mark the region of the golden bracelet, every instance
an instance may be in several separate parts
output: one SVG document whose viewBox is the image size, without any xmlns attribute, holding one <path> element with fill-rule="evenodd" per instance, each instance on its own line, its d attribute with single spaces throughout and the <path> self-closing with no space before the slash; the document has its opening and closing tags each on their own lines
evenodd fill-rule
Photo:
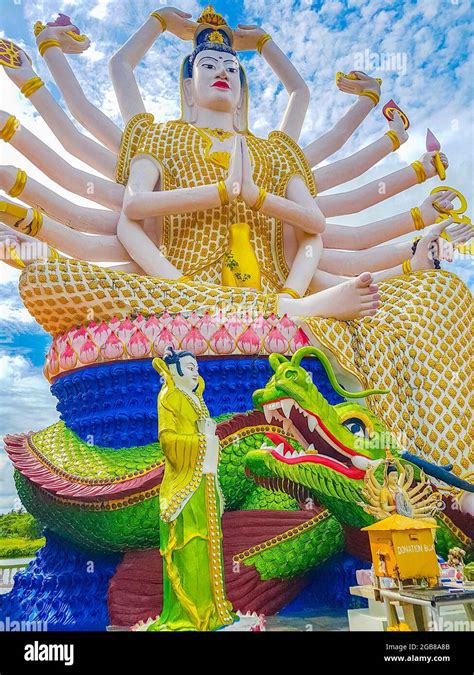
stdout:
<svg viewBox="0 0 474 675">
<path fill-rule="evenodd" d="M 400 142 L 398 137 L 396 133 L 394 131 L 390 130 L 391 131 L 387 131 L 385 135 L 387 135 L 390 139 L 392 141 L 393 147 L 392 151 L 394 151 L 398 150 L 400 146 Z"/>
<path fill-rule="evenodd" d="M 227 189 L 224 181 L 220 181 L 217 183 L 217 187 L 222 207 L 229 204 L 229 199 Z"/>
<path fill-rule="evenodd" d="M 16 226 L 16 230 L 17 229 L 24 234 L 35 238 L 40 231 L 42 227 L 43 223 L 43 214 L 34 207 L 32 220 L 29 224 L 21 223 Z"/>
<path fill-rule="evenodd" d="M 60 256 L 57 250 L 54 248 L 50 246 L 49 245 L 50 254 L 48 257 L 49 260 L 59 260 L 60 258 Z"/>
<path fill-rule="evenodd" d="M 416 174 L 418 183 L 422 183 L 422 182 L 426 181 L 427 177 L 425 169 L 423 165 L 420 161 L 417 160 L 411 164 L 411 166 L 414 170 Z"/>
<path fill-rule="evenodd" d="M 279 294 L 285 294 L 289 295 L 293 298 L 296 299 L 300 299 L 301 297 L 299 293 L 293 289 L 288 287 L 284 287 L 280 289 Z"/>
<path fill-rule="evenodd" d="M 57 40 L 53 39 L 46 39 L 38 44 L 38 49 L 41 56 L 44 56 L 44 53 L 51 47 L 57 47 L 61 48 L 61 44 Z"/>
<path fill-rule="evenodd" d="M 28 98 L 36 91 L 44 85 L 44 83 L 40 77 L 36 76 L 36 77 L 31 78 L 26 82 L 23 85 L 19 91 L 27 98 Z"/>
<path fill-rule="evenodd" d="M 0 137 L 4 142 L 9 142 L 19 127 L 20 123 L 18 119 L 12 114 L 7 121 L 5 125 L 0 131 Z"/>
<path fill-rule="evenodd" d="M 375 92 L 371 90 L 364 90 L 359 93 L 359 96 L 365 96 L 369 98 L 373 101 L 375 107 L 379 102 L 380 98 L 380 95 Z"/>
<path fill-rule="evenodd" d="M 403 261 L 402 266 L 403 274 L 408 275 L 412 273 L 413 272 L 410 259 L 407 259 Z"/>
<path fill-rule="evenodd" d="M 265 190 L 263 188 L 259 188 L 259 193 L 256 201 L 254 205 L 250 207 L 253 211 L 259 211 L 262 207 L 267 194 Z"/>
<path fill-rule="evenodd" d="M 155 11 L 150 14 L 150 16 L 156 18 L 160 23 L 162 27 L 162 32 L 165 32 L 167 29 L 167 25 L 165 19 L 156 11 Z"/>
<path fill-rule="evenodd" d="M 256 47 L 256 48 L 260 55 L 262 52 L 263 47 L 266 43 L 267 42 L 273 38 L 268 34 L 264 34 L 266 35 L 261 36 L 258 41 Z"/>
<path fill-rule="evenodd" d="M 26 265 L 17 252 L 13 246 L 9 246 L 9 250 L 10 260 L 13 266 L 17 269 L 23 270 L 26 266 Z"/>
<path fill-rule="evenodd" d="M 14 184 L 10 190 L 9 189 L 8 195 L 12 197 L 18 197 L 22 192 L 25 186 L 27 178 L 26 172 L 18 168 L 17 172 L 17 176 Z"/>
<path fill-rule="evenodd" d="M 417 206 L 414 208 L 410 209 L 411 216 L 412 216 L 415 228 L 415 230 L 422 230 L 425 228 L 425 224 L 422 218 L 420 210 Z"/>
</svg>

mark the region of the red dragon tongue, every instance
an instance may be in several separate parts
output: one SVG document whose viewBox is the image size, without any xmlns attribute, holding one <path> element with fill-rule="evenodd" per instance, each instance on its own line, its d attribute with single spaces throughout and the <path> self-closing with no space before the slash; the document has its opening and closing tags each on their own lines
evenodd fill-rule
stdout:
<svg viewBox="0 0 474 675">
<path fill-rule="evenodd" d="M 295 450 L 288 442 L 284 437 L 277 433 L 273 432 L 265 432 L 265 436 L 277 446 L 283 443 L 283 449 L 284 453 L 288 452 L 291 453 Z"/>
<path fill-rule="evenodd" d="M 428 152 L 435 151 L 439 151 L 441 147 L 439 142 L 438 140 L 430 129 L 428 127 L 426 137 L 426 149 Z"/>
</svg>

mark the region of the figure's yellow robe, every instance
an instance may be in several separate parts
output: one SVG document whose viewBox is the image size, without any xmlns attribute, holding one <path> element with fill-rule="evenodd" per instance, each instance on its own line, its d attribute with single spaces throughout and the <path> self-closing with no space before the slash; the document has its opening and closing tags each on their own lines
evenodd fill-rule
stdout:
<svg viewBox="0 0 474 675">
<path fill-rule="evenodd" d="M 165 469 L 163 482 L 160 491 L 160 551 L 163 557 L 163 608 L 159 619 L 147 629 L 153 631 L 212 631 L 233 623 L 236 617 L 225 595 L 222 548 L 222 533 L 220 519 L 224 504 L 216 475 L 202 472 L 206 446 L 204 436 L 198 432 L 197 424 L 198 418 L 209 417 L 209 413 L 202 399 L 203 383 L 201 379 L 198 394 L 200 402 L 200 411 L 190 398 L 169 381 L 163 386 L 158 398 L 159 439 L 165 456 Z"/>
</svg>

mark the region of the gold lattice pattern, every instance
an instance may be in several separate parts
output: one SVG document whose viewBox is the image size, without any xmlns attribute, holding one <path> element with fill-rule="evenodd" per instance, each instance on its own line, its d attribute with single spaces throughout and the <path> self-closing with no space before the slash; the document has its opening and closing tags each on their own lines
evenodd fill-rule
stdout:
<svg viewBox="0 0 474 675">
<path fill-rule="evenodd" d="M 247 312 L 252 315 L 276 313 L 278 296 L 274 294 L 265 294 L 245 288 L 225 287 L 200 283 L 171 281 L 117 272 L 80 261 L 61 259 L 62 260 L 37 261 L 28 265 L 20 277 L 20 294 L 25 306 L 38 323 L 50 334 L 55 335 L 92 320 L 97 323 L 114 318 L 123 318 L 135 314 L 147 315 L 167 311 L 171 313 L 214 310 L 220 307 L 227 312 Z"/>
<path fill-rule="evenodd" d="M 472 312 L 472 297 L 468 289 L 457 276 L 445 271 L 425 271 L 392 279 L 380 285 L 382 296 L 381 309 L 373 318 L 348 322 L 314 319 L 305 320 L 317 340 L 336 355 L 340 363 L 349 371 L 357 375 L 363 387 L 372 386 L 389 389 L 389 394 L 370 397 L 365 401 L 372 410 L 401 441 L 405 437 L 407 450 L 441 465 L 453 464 L 453 473 L 464 477 L 472 470 L 474 459 L 472 447 L 472 398 L 473 384 L 471 354 L 473 329 Z"/>
<path fill-rule="evenodd" d="M 288 271 L 283 249 L 283 227 L 281 221 L 251 210 L 240 197 L 228 204 L 194 213 L 164 216 L 162 248 L 166 256 L 182 273 L 196 281 L 216 284 L 221 282 L 222 265 L 228 248 L 229 226 L 235 223 L 249 223 L 251 232 L 251 242 L 256 254 L 262 274 L 262 288 L 267 291 L 274 291 L 282 287 Z M 227 169 L 218 161 L 213 161 L 210 151 L 213 142 L 191 124 L 175 121 L 153 125 L 142 115 L 132 119 L 125 131 L 119 158 L 117 175 L 122 180 L 128 176 L 130 159 L 139 154 L 152 155 L 161 165 L 164 191 L 215 184 L 227 177 Z M 310 169 L 299 146 L 282 132 L 272 132 L 266 140 L 249 134 L 247 138 L 256 184 L 270 193 L 284 196 L 289 179 L 295 175 L 302 176 L 314 197 L 316 190 Z"/>
</svg>

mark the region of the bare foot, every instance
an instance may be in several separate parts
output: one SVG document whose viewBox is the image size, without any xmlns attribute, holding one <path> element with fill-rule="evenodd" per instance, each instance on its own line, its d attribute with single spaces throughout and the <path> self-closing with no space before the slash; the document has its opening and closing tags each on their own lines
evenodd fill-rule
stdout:
<svg viewBox="0 0 474 675">
<path fill-rule="evenodd" d="M 411 267 L 413 271 L 427 270 L 434 268 L 434 257 L 444 260 L 448 262 L 452 262 L 454 249 L 453 243 L 439 237 L 440 235 L 453 220 L 448 218 L 431 227 L 429 231 L 419 240 L 415 254 L 411 260 Z"/>
<path fill-rule="evenodd" d="M 377 286 L 373 284 L 373 278 L 370 273 L 366 272 L 355 278 L 301 299 L 293 299 L 282 295 L 279 299 L 279 312 L 295 316 L 306 316 L 344 320 L 348 320 L 375 315 L 380 302 L 380 297 Z"/>
</svg>

